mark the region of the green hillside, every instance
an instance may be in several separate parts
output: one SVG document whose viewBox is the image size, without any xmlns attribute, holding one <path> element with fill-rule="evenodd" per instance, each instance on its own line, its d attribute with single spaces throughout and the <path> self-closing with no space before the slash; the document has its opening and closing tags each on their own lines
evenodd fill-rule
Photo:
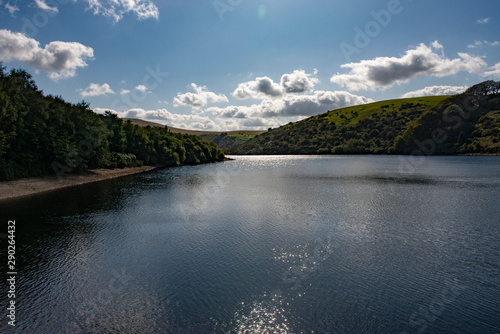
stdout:
<svg viewBox="0 0 500 334">
<path fill-rule="evenodd" d="M 391 100 L 334 110 L 274 129 L 225 151 L 229 154 L 413 154 L 466 154 L 470 153 L 487 154 L 500 154 L 500 97 L 498 93 L 498 83 L 490 81 L 471 87 L 466 93 L 455 96 L 439 96 Z"/>
<path fill-rule="evenodd" d="M 222 132 L 224 133 L 212 134 L 205 134 L 199 135 L 202 139 L 214 142 L 220 149 L 225 150 L 244 143 L 256 136 L 256 134 L 243 132 Z M 259 133 L 263 133 L 266 131 L 254 131 Z M 253 131 L 246 131 L 249 132 L 255 132 Z"/>
</svg>

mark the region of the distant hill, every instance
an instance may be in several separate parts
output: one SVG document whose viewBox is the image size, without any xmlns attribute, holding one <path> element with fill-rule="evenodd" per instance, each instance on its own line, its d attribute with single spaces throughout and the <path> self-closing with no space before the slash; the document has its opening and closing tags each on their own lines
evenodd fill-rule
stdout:
<svg viewBox="0 0 500 334">
<path fill-rule="evenodd" d="M 390 100 L 334 110 L 274 129 L 250 139 L 244 143 L 225 150 L 226 154 L 500 154 L 500 96 L 498 92 L 498 83 L 489 81 L 472 87 L 465 93 L 454 96 L 437 96 Z M 494 88 L 486 90 L 485 86 Z"/>
<path fill-rule="evenodd" d="M 243 130 L 220 132 L 222 131 L 213 131 L 193 130 L 189 130 L 183 129 L 167 126 L 169 130 L 173 133 L 189 134 L 201 136 L 199 135 L 219 135 L 222 133 L 232 134 L 251 135 L 257 135 L 261 134 L 265 132 L 264 130 Z M 165 125 L 153 122 L 143 120 L 134 118 L 123 118 L 124 122 L 130 120 L 134 124 L 143 126 L 160 127 L 165 127 Z"/>
<path fill-rule="evenodd" d="M 227 149 L 239 144 L 243 143 L 257 135 L 264 133 L 264 130 L 243 130 L 222 132 L 195 130 L 187 130 L 168 126 L 168 129 L 173 133 L 196 135 L 202 138 L 202 139 L 216 143 L 219 148 L 223 149 Z M 131 123 L 146 127 L 147 126 L 164 128 L 166 126 L 161 124 L 134 118 L 124 118 L 125 121 L 130 121 Z"/>
</svg>

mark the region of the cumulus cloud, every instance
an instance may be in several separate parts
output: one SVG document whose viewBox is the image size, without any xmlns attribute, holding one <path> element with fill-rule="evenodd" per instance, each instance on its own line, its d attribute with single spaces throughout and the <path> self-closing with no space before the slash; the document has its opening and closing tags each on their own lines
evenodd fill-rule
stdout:
<svg viewBox="0 0 500 334">
<path fill-rule="evenodd" d="M 43 49 L 39 46 L 39 42 L 20 33 L 15 33 L 4 29 L 0 29 L 0 58 L 6 62 L 13 61 L 20 61 L 30 65 L 35 69 L 45 71 L 49 73 L 49 77 L 54 80 L 75 76 L 77 68 L 87 66 L 86 59 L 93 59 L 93 49 L 89 47 L 76 42 L 69 42 L 53 41 L 46 45 Z"/>
<path fill-rule="evenodd" d="M 247 99 L 251 98 L 255 99 L 274 98 L 279 98 L 287 94 L 294 93 L 302 93 L 310 91 L 314 88 L 314 86 L 318 81 L 318 79 L 307 73 L 303 70 L 296 70 L 291 73 L 282 75 L 280 83 L 277 83 L 267 76 L 263 77 L 257 77 L 255 80 L 242 83 L 241 82 L 232 94 L 236 99 Z M 315 69 L 315 75 L 317 72 Z"/>
<path fill-rule="evenodd" d="M 487 24 L 490 20 L 490 18 L 481 18 L 483 19 L 479 19 L 478 18 L 477 23 L 482 24 Z"/>
<path fill-rule="evenodd" d="M 288 74 L 284 74 L 281 78 L 281 85 L 283 89 L 286 93 L 301 93 L 309 91 L 313 89 L 315 84 L 319 81 L 317 78 L 312 78 L 311 75 L 302 70 L 296 70 L 292 73 Z"/>
<path fill-rule="evenodd" d="M 217 117 L 222 118 L 228 118 L 243 119 L 259 117 L 260 118 L 285 117 L 306 116 L 316 115 L 331 110 L 349 106 L 373 102 L 373 100 L 362 96 L 354 95 L 345 91 L 316 91 L 312 94 L 306 95 L 288 95 L 280 99 L 265 99 L 259 104 L 254 104 L 250 106 L 230 106 L 223 108 L 214 107 L 206 109 Z"/>
<path fill-rule="evenodd" d="M 426 75 L 438 77 L 450 76 L 462 71 L 477 74 L 482 74 L 483 68 L 487 65 L 481 57 L 475 57 L 465 53 L 458 53 L 459 58 L 451 59 L 446 58 L 443 54 L 439 55 L 430 47 L 422 43 L 414 49 L 410 49 L 402 56 L 398 58 L 394 57 L 379 57 L 369 60 L 363 60 L 357 63 L 350 63 L 342 65 L 341 67 L 350 69 L 350 73 L 344 74 L 337 73 L 330 78 L 331 82 L 347 87 L 352 90 L 356 91 L 361 90 L 373 90 L 390 87 L 393 85 L 407 82 L 412 78 Z M 437 41 L 433 45 L 438 46 Z M 438 47 L 439 51 L 443 49 Z"/>
<path fill-rule="evenodd" d="M 136 86 L 135 89 L 140 91 L 145 92 L 147 91 L 147 87 L 146 86 L 141 84 L 141 85 Z"/>
<path fill-rule="evenodd" d="M 202 107 L 211 102 L 213 103 L 222 102 L 228 102 L 227 97 L 223 94 L 218 94 L 208 91 L 206 86 L 198 86 L 191 82 L 191 86 L 196 93 L 191 92 L 183 93 L 184 94 L 178 93 L 177 97 L 174 98 L 173 103 L 174 106 L 189 106 L 195 109 Z"/>
<path fill-rule="evenodd" d="M 95 96 L 99 96 L 109 94 L 114 94 L 115 92 L 110 88 L 109 84 L 105 83 L 101 85 L 95 83 L 91 83 L 89 86 L 80 93 L 82 97 Z"/>
<path fill-rule="evenodd" d="M 272 79 L 266 76 L 267 77 L 259 77 L 252 81 L 240 83 L 236 89 L 232 94 L 235 98 L 240 99 L 256 98 L 275 97 L 280 97 L 282 94 L 281 86 L 273 81 Z"/>
<path fill-rule="evenodd" d="M 459 94 L 463 92 L 470 87 L 466 86 L 448 86 L 444 85 L 442 86 L 432 86 L 426 87 L 422 89 L 409 92 L 401 96 L 403 98 L 409 98 L 425 96 L 451 95 Z"/>
<path fill-rule="evenodd" d="M 130 93 L 132 91 L 125 89 L 121 89 L 120 92 L 121 95 L 125 95 Z"/>
<path fill-rule="evenodd" d="M 35 0 L 37 7 L 43 10 L 50 11 L 56 13 L 58 13 L 58 9 L 56 7 L 52 7 L 48 5 L 45 1 L 46 0 Z"/>
<path fill-rule="evenodd" d="M 95 15 L 102 15 L 111 18 L 115 23 L 121 20 L 125 14 L 130 13 L 136 15 L 139 20 L 143 20 L 151 18 L 158 19 L 159 17 L 159 9 L 152 1 L 148 0 L 86 0 L 88 7 Z"/>
<path fill-rule="evenodd" d="M 8 3 L 7 2 L 4 6 L 9 12 L 12 17 L 15 17 L 15 14 L 18 10 L 19 12 L 19 8 L 15 5 L 12 5 Z M 0 3 L 1 5 L 1 1 Z"/>
</svg>

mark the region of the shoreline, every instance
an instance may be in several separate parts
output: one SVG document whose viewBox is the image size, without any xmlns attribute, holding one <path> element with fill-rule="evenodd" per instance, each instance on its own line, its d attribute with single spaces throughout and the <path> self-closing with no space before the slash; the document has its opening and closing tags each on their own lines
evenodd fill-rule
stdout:
<svg viewBox="0 0 500 334">
<path fill-rule="evenodd" d="M 160 168 L 169 167 L 160 165 L 161 166 L 152 166 L 132 167 L 109 169 L 97 169 L 89 170 L 81 174 L 66 174 L 60 179 L 56 176 L 48 176 L 22 179 L 10 181 L 0 181 L 0 203 L 4 201 L 13 200 L 54 191 L 67 188 L 117 178 L 130 175 L 138 174 L 154 170 Z M 233 161 L 233 159 L 225 157 L 221 162 L 226 161 Z"/>
<path fill-rule="evenodd" d="M 90 170 L 82 174 L 67 174 L 60 179 L 56 176 L 52 176 L 22 179 L 18 180 L 0 182 L 0 202 L 13 199 L 18 199 L 24 197 L 50 192 L 65 188 L 86 184 L 107 180 L 154 170 L 159 167 L 153 166 L 144 166 L 140 167 L 131 167 L 120 169 L 98 169 Z"/>
</svg>

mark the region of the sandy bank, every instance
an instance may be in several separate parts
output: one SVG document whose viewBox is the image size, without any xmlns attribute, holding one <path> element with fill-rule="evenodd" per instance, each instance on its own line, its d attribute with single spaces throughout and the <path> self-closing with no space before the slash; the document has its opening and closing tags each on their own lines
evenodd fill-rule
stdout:
<svg viewBox="0 0 500 334">
<path fill-rule="evenodd" d="M 12 181 L 8 181 L 0 182 L 0 201 L 10 199 L 37 194 L 74 186 L 115 178 L 128 175 L 140 173 L 152 170 L 156 168 L 152 166 L 144 166 L 142 167 L 138 167 L 118 169 L 99 169 L 91 170 L 84 174 L 78 175 L 65 174 L 59 179 L 55 176 L 36 178 L 31 178 Z"/>
</svg>

